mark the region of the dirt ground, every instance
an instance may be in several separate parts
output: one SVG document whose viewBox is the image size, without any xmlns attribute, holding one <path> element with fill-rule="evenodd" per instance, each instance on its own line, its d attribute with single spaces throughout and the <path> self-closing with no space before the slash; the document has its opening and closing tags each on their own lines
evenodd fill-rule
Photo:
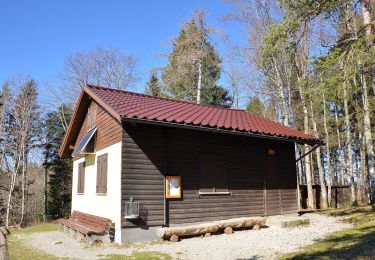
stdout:
<svg viewBox="0 0 375 260">
<path fill-rule="evenodd" d="M 169 255 L 174 259 L 275 259 L 278 255 L 296 251 L 302 247 L 313 243 L 320 240 L 329 233 L 340 230 L 344 228 L 351 227 L 351 224 L 341 222 L 337 218 L 314 214 L 307 214 L 303 216 L 310 218 L 310 225 L 301 227 L 289 228 L 283 228 L 276 224 L 277 221 L 269 219 L 269 226 L 258 231 L 252 230 L 237 231 L 229 235 L 223 234 L 206 237 L 199 237 L 184 239 L 179 242 L 175 243 L 164 241 L 157 241 L 119 245 L 113 244 L 88 247 L 65 235 L 64 233 L 57 231 L 20 235 L 19 239 L 30 246 L 60 258 L 64 257 L 76 259 L 99 259 L 107 255 L 130 255 L 136 252 L 161 252 Z"/>
</svg>

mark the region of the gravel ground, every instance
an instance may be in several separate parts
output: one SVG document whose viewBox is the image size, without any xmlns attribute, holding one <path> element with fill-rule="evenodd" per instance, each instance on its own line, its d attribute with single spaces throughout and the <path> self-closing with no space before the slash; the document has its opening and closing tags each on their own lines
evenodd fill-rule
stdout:
<svg viewBox="0 0 375 260">
<path fill-rule="evenodd" d="M 167 253 L 174 258 L 183 259 L 274 259 L 278 257 L 276 255 L 295 251 L 302 247 L 319 240 L 329 233 L 352 226 L 339 221 L 341 219 L 314 214 L 307 214 L 303 216 L 310 218 L 310 225 L 302 227 L 290 228 L 282 228 L 275 224 L 257 231 L 249 230 L 241 231 L 237 231 L 230 235 L 221 234 L 208 237 L 199 237 L 184 239 L 177 243 L 165 242 L 154 242 L 127 244 L 124 246 L 102 246 L 86 248 L 75 240 L 66 236 L 61 232 L 56 231 L 41 233 L 35 233 L 24 238 L 25 243 L 59 257 L 66 257 L 78 259 L 94 259 L 107 254 L 119 254 L 130 255 L 135 251 L 155 251 Z M 61 241 L 61 244 L 52 244 L 56 241 Z"/>
</svg>

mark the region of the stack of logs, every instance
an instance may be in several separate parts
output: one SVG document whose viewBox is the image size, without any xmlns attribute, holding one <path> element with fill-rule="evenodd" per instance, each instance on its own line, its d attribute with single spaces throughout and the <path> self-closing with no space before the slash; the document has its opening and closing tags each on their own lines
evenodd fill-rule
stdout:
<svg viewBox="0 0 375 260">
<path fill-rule="evenodd" d="M 193 236 L 200 235 L 209 236 L 213 233 L 216 233 L 222 230 L 226 234 L 232 234 L 234 229 L 247 228 L 251 228 L 255 230 L 259 230 L 266 223 L 266 219 L 262 217 L 245 217 L 241 218 L 238 218 L 219 221 L 208 223 L 193 225 L 190 226 L 172 227 L 161 228 L 155 231 L 159 237 L 163 239 L 167 239 L 173 242 L 179 241 L 179 237 L 188 236 Z"/>
<path fill-rule="evenodd" d="M 7 237 L 10 233 L 10 232 L 6 227 L 2 226 L 1 228 L 0 226 L 0 259 L 7 260 L 9 260 L 8 248 L 7 243 Z"/>
</svg>

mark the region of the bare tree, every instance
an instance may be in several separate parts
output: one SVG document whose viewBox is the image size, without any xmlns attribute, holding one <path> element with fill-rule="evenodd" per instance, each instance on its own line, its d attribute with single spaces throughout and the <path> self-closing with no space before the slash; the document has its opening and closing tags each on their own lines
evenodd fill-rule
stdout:
<svg viewBox="0 0 375 260">
<path fill-rule="evenodd" d="M 64 83 L 65 96 L 74 102 L 77 97 L 77 88 L 81 87 L 82 88 L 88 84 L 99 85 L 111 88 L 123 90 L 131 86 L 138 80 L 135 74 L 137 63 L 137 58 L 131 55 L 125 54 L 116 48 L 105 49 L 101 47 L 95 47 L 86 52 L 77 52 L 77 53 L 68 57 L 65 61 L 65 70 L 60 77 Z"/>
<path fill-rule="evenodd" d="M 10 214 L 13 209 L 13 193 L 16 186 L 20 181 L 21 191 L 21 200 L 18 206 L 20 208 L 18 213 L 21 216 L 11 221 L 18 220 L 19 225 L 23 223 L 26 212 L 27 188 L 28 183 L 27 174 L 28 154 L 34 141 L 35 127 L 35 120 L 37 117 L 36 108 L 37 110 L 36 101 L 37 94 L 35 82 L 32 80 L 29 81 L 21 83 L 21 88 L 19 92 L 12 101 L 12 105 L 8 112 L 8 133 L 6 139 L 6 150 L 7 158 L 6 158 L 11 175 L 11 181 L 9 187 L 6 216 L 6 225 L 10 225 Z"/>
</svg>

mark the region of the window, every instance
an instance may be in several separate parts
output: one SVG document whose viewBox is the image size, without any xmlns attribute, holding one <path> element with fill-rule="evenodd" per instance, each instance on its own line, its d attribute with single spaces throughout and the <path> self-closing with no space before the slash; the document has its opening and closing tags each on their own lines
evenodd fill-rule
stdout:
<svg viewBox="0 0 375 260">
<path fill-rule="evenodd" d="M 78 164 L 78 176 L 77 193 L 80 194 L 84 194 L 85 178 L 85 163 L 83 162 Z"/>
<path fill-rule="evenodd" d="M 92 107 L 88 110 L 87 117 L 87 131 L 91 131 L 90 130 L 95 127 L 96 115 L 96 107 Z"/>
<path fill-rule="evenodd" d="M 95 145 L 96 139 L 95 141 L 96 128 L 93 128 L 93 129 L 86 133 L 81 140 L 78 145 L 79 146 L 76 146 L 72 154 L 73 157 L 78 154 L 93 154 L 95 151 Z"/>
<path fill-rule="evenodd" d="M 97 159 L 97 173 L 96 192 L 98 194 L 106 194 L 107 192 L 107 176 L 108 158 L 108 154 L 103 154 L 105 155 L 98 156 Z"/>
<path fill-rule="evenodd" d="M 200 155 L 200 178 L 199 182 L 200 188 L 200 193 L 218 193 L 223 192 L 228 193 L 227 174 L 227 164 L 224 156 L 220 154 L 210 153 L 205 153 Z"/>
</svg>

